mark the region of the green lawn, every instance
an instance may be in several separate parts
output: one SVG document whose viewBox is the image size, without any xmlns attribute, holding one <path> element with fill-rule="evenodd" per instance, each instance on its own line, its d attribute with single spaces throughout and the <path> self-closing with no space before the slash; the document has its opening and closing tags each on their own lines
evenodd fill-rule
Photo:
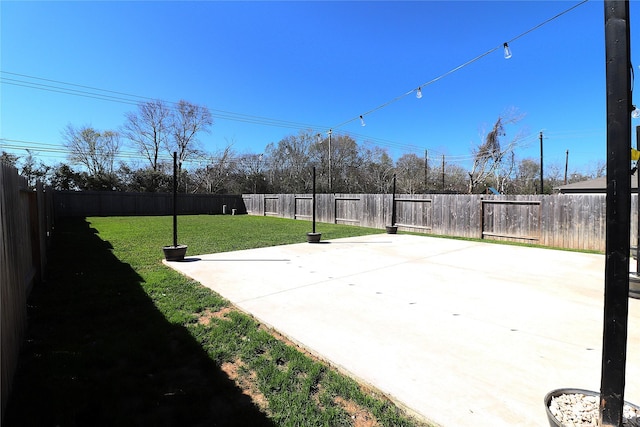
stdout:
<svg viewBox="0 0 640 427">
<path fill-rule="evenodd" d="M 366 389 L 268 331 L 250 317 L 230 307 L 228 302 L 208 289 L 161 264 L 163 246 L 172 244 L 172 217 L 98 217 L 60 221 L 56 225 L 47 282 L 34 288 L 29 301 L 29 329 L 4 421 L 6 426 L 99 426 L 103 425 L 148 426 L 400 426 L 423 425 L 406 415 L 377 392 Z M 311 228 L 310 222 L 246 216 L 183 216 L 178 219 L 179 243 L 189 245 L 188 254 L 201 254 L 303 242 Z M 318 224 L 323 240 L 383 232 L 359 227 Z"/>
</svg>

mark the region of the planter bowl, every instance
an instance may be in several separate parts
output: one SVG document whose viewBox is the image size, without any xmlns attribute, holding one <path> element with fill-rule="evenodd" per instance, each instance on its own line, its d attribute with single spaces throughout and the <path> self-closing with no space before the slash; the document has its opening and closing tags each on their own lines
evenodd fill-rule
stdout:
<svg viewBox="0 0 640 427">
<path fill-rule="evenodd" d="M 550 427 L 566 427 L 566 425 L 562 423 L 554 416 L 549 407 L 552 399 L 559 396 L 567 394 L 582 394 L 586 396 L 595 396 L 599 400 L 600 396 L 600 392 L 596 392 L 582 389 L 563 388 L 550 391 L 544 398 L 545 409 Z M 625 406 L 629 406 L 636 410 L 636 411 L 640 412 L 640 407 L 625 401 L 624 404 Z"/>
<path fill-rule="evenodd" d="M 319 243 L 321 238 L 321 233 L 307 233 L 307 239 L 308 243 Z"/>
<path fill-rule="evenodd" d="M 183 261 L 186 254 L 187 249 L 187 245 L 178 245 L 176 246 L 163 246 L 163 250 L 166 261 Z"/>
<path fill-rule="evenodd" d="M 386 233 L 389 234 L 396 234 L 398 229 L 398 226 L 386 226 Z"/>
</svg>

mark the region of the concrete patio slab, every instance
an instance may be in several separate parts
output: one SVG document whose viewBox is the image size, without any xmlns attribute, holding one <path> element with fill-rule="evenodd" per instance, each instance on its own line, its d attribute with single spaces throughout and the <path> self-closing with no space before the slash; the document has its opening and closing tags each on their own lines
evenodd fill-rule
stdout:
<svg viewBox="0 0 640 427">
<path fill-rule="evenodd" d="M 414 414 L 444 427 L 548 426 L 543 401 L 545 393 L 564 386 L 599 391 L 602 338 L 604 256 L 598 255 L 407 235 L 381 234 L 328 241 L 316 245 L 307 243 L 188 257 L 185 262 L 165 262 L 171 267 L 209 287 L 252 316 L 353 377 L 377 389 Z M 640 404 L 640 300 L 630 299 L 626 400 Z"/>
</svg>

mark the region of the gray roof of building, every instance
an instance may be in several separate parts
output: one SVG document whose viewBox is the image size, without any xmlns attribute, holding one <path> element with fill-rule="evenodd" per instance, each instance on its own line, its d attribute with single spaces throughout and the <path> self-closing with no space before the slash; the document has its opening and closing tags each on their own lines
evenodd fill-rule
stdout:
<svg viewBox="0 0 640 427">
<path fill-rule="evenodd" d="M 574 183 L 560 186 L 557 187 L 560 193 L 606 193 L 606 176 L 593 179 Z M 637 190 L 638 186 L 637 177 L 637 171 L 631 176 L 631 188 Z"/>
</svg>

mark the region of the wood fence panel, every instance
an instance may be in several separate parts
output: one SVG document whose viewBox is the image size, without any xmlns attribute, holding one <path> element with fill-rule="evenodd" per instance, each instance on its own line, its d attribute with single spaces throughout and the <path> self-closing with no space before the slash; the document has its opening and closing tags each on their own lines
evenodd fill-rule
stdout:
<svg viewBox="0 0 640 427">
<path fill-rule="evenodd" d="M 502 198 L 498 199 L 494 198 L 479 201 L 484 205 L 482 211 L 485 216 L 484 227 L 482 231 L 483 237 L 495 240 L 510 241 L 521 241 L 539 244 L 541 240 L 541 234 L 540 219 L 542 215 L 541 210 L 541 200 L 532 200 L 526 197 L 514 197 L 512 198 Z"/>
<path fill-rule="evenodd" d="M 336 195 L 334 200 L 335 206 L 335 223 L 338 224 L 361 225 L 362 211 L 361 197 L 358 195 L 352 195 L 344 194 L 342 195 Z"/>
<path fill-rule="evenodd" d="M 30 265 L 27 261 L 30 255 L 26 256 L 25 251 L 31 251 L 28 220 L 29 214 L 28 200 L 25 193 L 26 187 L 26 180 L 18 176 L 17 171 L 0 163 L 0 214 L 1 218 L 0 231 L 0 245 L 1 327 L 1 346 L 0 350 L 1 376 L 0 380 L 2 407 L 2 413 L 4 413 L 26 326 L 26 312 L 27 286 L 26 279 L 29 274 Z"/>
<path fill-rule="evenodd" d="M 423 232 L 432 234 L 474 238 L 489 238 L 496 240 L 537 243 L 546 246 L 603 251 L 606 227 L 606 198 L 604 194 L 564 195 L 522 195 L 514 196 L 484 195 L 412 194 L 408 195 L 396 195 L 396 222 L 400 230 Z M 318 222 L 350 224 L 382 229 L 391 222 L 391 194 L 317 194 L 316 199 L 316 218 Z M 282 200 L 276 195 L 242 195 L 244 203 L 256 205 L 256 197 L 265 197 L 264 205 L 270 209 L 268 214 L 291 218 L 306 219 L 302 213 L 305 197 L 312 196 L 297 194 L 291 201 L 280 206 L 275 200 Z M 635 246 L 637 214 L 633 213 L 634 223 L 631 243 Z M 637 205 L 633 204 L 633 209 L 637 212 Z M 636 203 L 636 195 L 631 200 Z"/>
<path fill-rule="evenodd" d="M 294 219 L 313 220 L 313 197 L 311 196 L 297 195 L 295 198 L 295 204 Z"/>
<path fill-rule="evenodd" d="M 42 280 L 46 265 L 46 255 L 53 226 L 52 203 L 52 192 L 46 192 L 41 184 L 37 184 L 35 190 L 27 189 L 27 180 L 18 175 L 17 170 L 11 166 L 0 163 L 0 323 L 1 327 L 0 336 L 0 420 L 6 406 L 26 329 L 27 314 L 26 305 L 28 296 L 32 286 Z"/>
<path fill-rule="evenodd" d="M 485 231 L 487 238 L 512 241 L 527 241 L 547 246 L 604 251 L 604 239 L 606 223 L 605 195 L 529 195 L 515 196 L 483 195 L 414 194 L 410 195 L 396 195 L 396 222 L 402 230 L 462 237 L 481 238 Z M 179 201 L 179 214 L 220 213 L 224 205 L 239 212 L 304 220 L 311 220 L 311 194 L 246 194 L 239 196 L 181 195 Z M 154 193 L 125 193 L 109 192 L 105 195 L 93 194 L 98 192 L 56 192 L 56 213 L 83 215 L 113 215 L 134 214 L 138 215 L 171 214 L 171 195 Z M 316 194 L 316 222 L 351 224 L 382 229 L 391 223 L 391 194 Z M 631 243 L 635 245 L 635 234 L 631 234 Z M 637 222 L 636 207 L 632 218 Z"/>
<path fill-rule="evenodd" d="M 396 223 L 400 230 L 430 232 L 432 228 L 432 220 L 431 216 L 433 200 L 431 198 L 417 197 L 413 195 L 396 198 Z"/>
</svg>

